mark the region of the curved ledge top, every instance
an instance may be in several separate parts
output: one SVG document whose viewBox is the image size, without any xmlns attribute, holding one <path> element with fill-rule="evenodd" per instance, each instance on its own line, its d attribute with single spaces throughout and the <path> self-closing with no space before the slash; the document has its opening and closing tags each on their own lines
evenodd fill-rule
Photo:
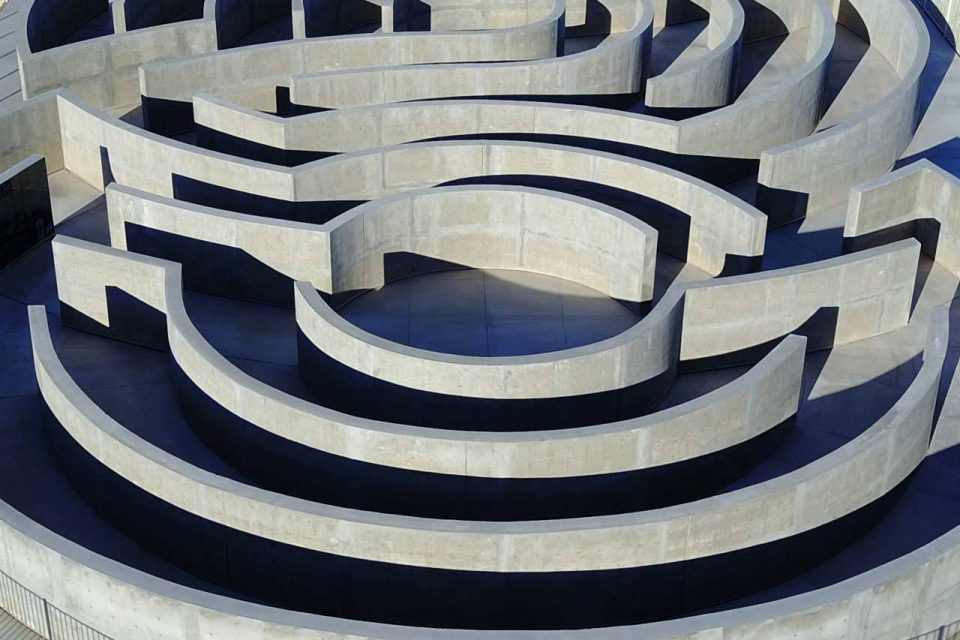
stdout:
<svg viewBox="0 0 960 640">
<path fill-rule="evenodd" d="M 456 97 L 538 95 L 622 95 L 637 94 L 642 90 L 643 70 L 652 32 L 654 14 L 651 0 L 601 0 L 612 19 L 611 35 L 597 46 L 574 54 L 542 59 L 507 62 L 461 62 L 457 64 L 396 64 L 361 69 L 331 70 L 289 74 L 290 99 L 294 104 L 313 107 L 342 108 L 373 104 Z"/>
<path fill-rule="evenodd" d="M 809 195 L 803 212 L 821 209 L 844 200 L 852 186 L 889 170 L 909 145 L 918 122 L 920 84 L 930 51 L 930 40 L 925 23 L 917 8 L 908 0 L 849 0 L 869 31 L 870 44 L 885 57 L 900 79 L 898 85 L 879 102 L 861 110 L 838 124 L 803 138 L 767 149 L 762 153 L 759 176 L 760 187 Z"/>
<path fill-rule="evenodd" d="M 187 625 L 213 637 L 242 632 L 257 635 L 265 633 L 292 634 L 312 640 L 330 640 L 343 634 L 373 640 L 408 640 L 427 637 L 437 640 L 488 640 L 495 639 L 524 640 L 530 632 L 437 630 L 417 629 L 292 612 L 203 592 L 143 573 L 88 550 L 31 521 L 5 503 L 0 503 L 0 519 L 9 556 L 29 562 L 29 571 L 8 563 L 7 571 L 69 613 L 89 622 L 98 620 L 99 593 L 109 589 L 117 599 L 114 604 L 130 611 L 133 627 L 127 627 L 126 618 L 110 617 L 109 626 L 96 625 L 120 638 L 126 629 L 139 629 L 135 621 L 149 618 L 159 632 L 174 637 Z M 885 632 L 891 609 L 910 613 L 913 622 L 904 632 L 919 632 L 934 625 L 921 620 L 915 607 L 934 608 L 937 602 L 918 596 L 892 600 L 886 596 L 893 587 L 919 579 L 922 585 L 957 566 L 960 529 L 955 529 L 921 548 L 888 563 L 844 581 L 803 594 L 738 609 L 668 621 L 624 627 L 563 632 L 563 637 L 614 640 L 694 640 L 706 633 L 722 632 L 752 635 L 769 631 L 770 620 L 780 619 L 819 634 L 824 627 L 847 629 L 853 612 L 858 612 L 856 633 Z M 948 307 L 938 309 L 929 326 L 930 344 L 946 344 L 949 326 Z M 76 593 L 68 600 L 57 586 L 68 577 L 87 581 L 92 588 Z M 882 609 L 884 614 L 862 627 L 861 615 Z M 57 568 L 48 572 L 37 572 L 36 567 Z M 157 617 L 155 606 L 160 606 L 165 614 Z"/>
<path fill-rule="evenodd" d="M 820 98 L 825 86 L 825 68 L 836 36 L 832 13 L 825 0 L 814 0 L 809 10 L 818 29 L 812 30 L 809 60 L 769 92 L 681 121 L 594 107 L 522 101 L 464 100 L 415 102 L 354 107 L 284 119 L 237 106 L 202 89 L 192 93 L 197 123 L 258 143 L 285 149 L 355 152 L 388 145 L 448 136 L 490 134 L 532 134 L 588 137 L 678 154 L 713 155 L 728 158 L 759 158 L 764 150 L 803 138 L 813 132 L 821 116 Z"/>
<path fill-rule="evenodd" d="M 697 4 L 708 10 L 709 16 L 707 47 L 709 51 L 706 55 L 694 61 L 675 63 L 660 75 L 649 78 L 646 84 L 644 102 L 648 107 L 671 108 L 700 108 L 721 107 L 731 103 L 736 89 L 740 52 L 745 24 L 745 13 L 739 0 L 694 0 Z"/>
<path fill-rule="evenodd" d="M 708 556 L 762 544 L 821 526 L 874 501 L 900 483 L 924 457 L 928 443 L 945 344 L 941 339 L 919 375 L 892 409 L 861 435 L 814 462 L 762 484 L 678 506 L 637 513 L 553 521 L 519 522 L 467 522 L 376 514 L 304 501 L 256 489 L 206 472 L 143 442 L 85 399 L 87 410 L 77 414 L 72 398 L 78 390 L 44 340 L 41 325 L 37 344 L 38 378 L 52 411 L 76 437 L 109 467 L 140 478 L 141 487 L 196 514 L 253 534 L 299 546 L 356 558 L 444 569 L 494 571 L 581 571 L 637 567 Z M 174 316 L 186 316 L 182 303 L 178 265 L 159 260 L 128 256 L 115 250 L 61 237 L 53 242 L 59 282 L 66 302 L 85 314 L 83 298 L 93 306 L 105 304 L 104 285 L 120 286 L 146 303 Z M 182 345 L 193 342 L 193 353 L 213 350 L 191 326 L 169 322 L 168 334 L 175 357 Z M 760 512 L 768 508 L 789 518 L 774 517 L 764 528 L 735 526 L 745 510 Z M 87 278 L 109 263 L 121 268 L 101 284 L 88 283 Z M 873 482 L 850 484 L 850 474 L 857 475 L 869 463 L 875 471 Z M 110 318 L 90 307 L 93 318 L 108 326 Z M 195 501 L 212 490 L 218 500 Z M 76 283 L 66 280 L 64 268 L 79 279 Z M 122 446 L 107 446 L 103 433 Z M 830 491 L 835 483 L 843 483 L 846 491 Z M 64 262 L 72 252 L 76 258 L 68 267 Z"/>
</svg>

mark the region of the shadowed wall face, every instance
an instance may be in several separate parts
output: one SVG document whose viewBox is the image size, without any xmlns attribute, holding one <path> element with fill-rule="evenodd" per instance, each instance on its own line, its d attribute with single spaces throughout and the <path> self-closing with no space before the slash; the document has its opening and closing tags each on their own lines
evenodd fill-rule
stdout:
<svg viewBox="0 0 960 640">
<path fill-rule="evenodd" d="M 12 262 L 29 249 L 53 234 L 54 228 L 45 160 L 38 156 L 33 156 L 0 175 L 0 269 Z"/>
</svg>

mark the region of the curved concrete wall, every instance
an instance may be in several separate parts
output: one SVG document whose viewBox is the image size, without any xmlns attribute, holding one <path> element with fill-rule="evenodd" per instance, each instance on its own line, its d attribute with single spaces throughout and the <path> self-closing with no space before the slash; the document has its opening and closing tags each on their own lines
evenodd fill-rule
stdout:
<svg viewBox="0 0 960 640">
<path fill-rule="evenodd" d="M 844 230 L 844 245 L 846 250 L 856 250 L 875 246 L 908 237 L 916 237 L 921 241 L 924 252 L 955 274 L 960 274 L 960 230 L 957 226 L 960 209 L 960 180 L 928 160 L 921 160 L 877 179 L 855 186 L 851 193 Z"/>
<path fill-rule="evenodd" d="M 327 292 L 334 291 L 331 267 L 330 232 L 321 226 L 293 221 L 266 218 L 211 208 L 162 197 L 113 183 L 106 190 L 111 246 L 127 250 L 127 226 L 131 224 L 209 243 L 232 247 L 248 253 L 259 261 L 289 278 L 291 294 L 294 280 L 304 280 Z"/>
<path fill-rule="evenodd" d="M 187 238 L 239 249 L 288 277 L 292 280 L 305 280 L 327 293 L 374 288 L 385 285 L 384 258 L 389 253 L 408 252 L 475 268 L 524 269 L 575 281 L 619 299 L 640 302 L 653 298 L 657 231 L 633 217 L 609 207 L 577 197 L 530 188 L 485 186 L 440 188 L 405 193 L 363 205 L 321 226 L 236 213 L 154 196 L 144 192 L 114 184 L 106 187 L 112 246 L 127 249 L 127 223 Z M 199 264 L 180 257 L 188 271 Z"/>
<path fill-rule="evenodd" d="M 289 76 L 308 71 L 375 67 L 398 64 L 415 64 L 484 61 L 508 61 L 554 57 L 558 49 L 558 34 L 564 19 L 564 3 L 557 1 L 545 13 L 532 16 L 535 20 L 522 26 L 509 29 L 490 29 L 470 32 L 398 33 L 336 36 L 262 45 L 143 65 L 140 80 L 140 93 L 145 98 L 144 109 L 152 109 L 151 100 L 190 102 L 194 93 L 207 91 L 222 92 L 242 98 L 244 104 L 269 111 L 276 111 L 276 86 L 288 84 Z"/>
<path fill-rule="evenodd" d="M 842 257 L 780 270 L 691 284 L 686 289 L 680 359 L 733 358 L 810 322 L 812 347 L 822 348 L 857 341 L 904 326 L 909 319 L 918 263 L 920 244 L 911 239 Z"/>
<path fill-rule="evenodd" d="M 647 79 L 644 102 L 648 107 L 673 108 L 701 108 L 726 106 L 734 99 L 737 86 L 740 54 L 745 23 L 745 14 L 739 0 L 698 0 L 698 4 L 708 11 L 707 42 L 708 54 L 698 60 L 688 63 L 675 64 L 660 75 Z"/>
<path fill-rule="evenodd" d="M 208 637 L 311 638 L 330 640 L 347 635 L 359 638 L 406 640 L 414 636 L 450 640 L 522 639 L 530 632 L 432 631 L 349 621 L 314 615 L 298 614 L 189 589 L 137 571 L 86 550 L 41 527 L 0 502 L 0 560 L 3 570 L 62 610 L 120 640 L 141 638 L 144 626 L 150 626 L 152 637 L 162 640 L 180 640 L 186 627 Z M 922 548 L 888 564 L 838 584 L 774 602 L 742 608 L 735 613 L 725 612 L 638 626 L 565 632 L 570 638 L 665 640 L 694 640 L 706 634 L 772 638 L 788 632 L 800 640 L 814 640 L 841 635 L 852 640 L 899 640 L 954 620 L 959 612 L 953 594 L 960 594 L 960 535 L 954 530 Z M 931 327 L 924 368 L 925 386 L 939 371 L 938 352 L 946 347 L 949 323 L 945 308 Z M 61 588 L 65 583 L 83 586 L 68 593 Z M 109 607 L 104 604 L 102 593 L 111 593 Z"/>
<path fill-rule="evenodd" d="M 410 189 L 432 186 L 456 180 L 527 174 L 576 183 L 570 189 L 601 189 L 600 199 L 644 218 L 650 216 L 653 226 L 671 229 L 674 243 L 660 248 L 711 274 L 749 271 L 758 267 L 765 240 L 766 217 L 754 208 L 707 183 L 651 163 L 581 149 L 516 142 L 447 142 L 400 146 L 314 162 L 292 169 L 238 159 L 160 137 L 94 111 L 62 95 L 59 99 L 61 128 L 64 136 L 65 165 L 89 183 L 103 188 L 101 148 L 106 149 L 112 173 L 118 183 L 159 195 L 174 196 L 173 175 L 272 200 L 256 210 L 280 209 L 321 210 L 319 217 L 329 219 L 329 209 L 319 206 L 324 202 L 369 200 Z M 637 200 L 636 195 L 661 202 L 667 209 Z"/>
<path fill-rule="evenodd" d="M 476 63 L 451 66 L 437 65 L 391 66 L 374 69 L 331 71 L 293 75 L 290 80 L 290 99 L 296 105 L 327 108 L 340 108 L 363 105 L 451 97 L 520 96 L 615 96 L 625 107 L 642 90 L 652 33 L 653 12 L 648 0 L 604 0 L 603 4 L 610 15 L 612 36 L 592 49 L 571 55 L 532 61 L 490 64 Z"/>
<path fill-rule="evenodd" d="M 801 329 L 811 335 L 811 348 L 827 348 L 881 334 L 904 326 L 908 321 L 920 244 L 911 240 L 884 247 L 811 265 L 685 285 L 683 304 L 683 325 L 680 358 L 689 365 L 739 364 L 756 360 L 758 352 L 790 332 Z M 608 354 L 602 342 L 593 349 L 595 361 L 583 360 L 583 367 L 589 363 L 590 376 L 568 375 L 565 358 L 553 355 L 562 365 L 553 367 L 547 358 L 474 358 L 440 354 L 407 347 L 367 334 L 338 315 L 310 287 L 299 286 L 296 302 L 298 327 L 307 342 L 301 342 L 301 367 L 307 379 L 322 378 L 323 365 L 304 358 L 313 349 L 352 371 L 362 373 L 373 387 L 369 392 L 387 394 L 390 385 L 456 397 L 511 399 L 528 398 L 554 398 L 608 390 L 605 358 Z M 430 406 L 434 400 L 416 397 L 417 406 Z M 399 416 L 402 400 L 391 403 L 391 410 Z M 625 387 L 636 382 L 622 379 L 618 384 Z M 452 419 L 453 409 L 443 412 Z M 660 305 L 670 304 L 668 296 Z M 334 388 L 332 380 L 323 384 Z M 318 389 L 318 397 L 328 397 Z"/>
<path fill-rule="evenodd" d="M 614 298 L 636 302 L 652 301 L 656 263 L 657 230 L 628 214 L 583 198 L 539 189 L 492 186 L 464 186 L 405 192 L 362 205 L 325 224 L 331 237 L 332 282 L 329 293 L 381 287 L 385 283 L 384 256 L 389 253 L 408 252 L 473 268 L 517 269 L 542 273 L 582 284 Z"/>
<path fill-rule="evenodd" d="M 599 518 L 515 523 L 454 523 L 338 509 L 270 493 L 215 476 L 146 444 L 108 417 L 88 400 L 79 406 L 60 376 L 52 376 L 47 361 L 37 363 L 38 382 L 50 409 L 66 430 L 100 462 L 126 478 L 135 478 L 139 487 L 193 514 L 251 534 L 309 549 L 387 563 L 470 571 L 524 572 L 589 571 L 649 566 L 716 555 L 775 541 L 824 525 L 875 501 L 898 486 L 923 459 L 930 439 L 943 351 L 917 378 L 889 412 L 855 439 L 808 465 L 758 485 L 676 507 Z M 79 241 L 60 239 L 53 244 L 62 301 L 73 308 L 105 317 L 104 285 L 121 287 L 150 306 L 179 315 L 185 313 L 179 301 L 179 270 L 169 263 L 139 258 Z M 766 526 L 739 527 L 744 512 L 754 513 Z M 190 337 L 177 334 L 174 322 L 167 326 L 171 347 Z"/>
<path fill-rule="evenodd" d="M 306 493 L 340 501 L 359 490 L 364 504 L 380 508 L 371 496 L 388 495 L 390 511 L 402 508 L 439 517 L 476 519 L 480 513 L 496 514 L 495 519 L 531 518 L 530 495 L 534 495 L 541 518 L 592 515 L 661 505 L 704 495 L 703 487 L 728 485 L 780 441 L 796 412 L 805 341 L 797 336 L 787 339 L 747 374 L 713 393 L 660 413 L 589 428 L 557 430 L 536 433 L 454 432 L 358 419 L 290 396 L 248 376 L 215 351 L 195 329 L 181 304 L 177 274 L 167 274 L 167 293 L 144 291 L 161 261 L 145 260 L 121 274 L 103 275 L 140 256 L 109 251 L 91 244 L 61 238 L 55 246 L 66 309 L 91 314 L 97 321 L 119 332 L 100 282 L 74 279 L 95 270 L 113 285 L 162 310 L 165 298 L 169 343 L 176 365 L 200 393 L 236 418 L 227 420 L 215 412 L 197 416 L 197 430 L 215 434 L 221 421 L 228 430 L 227 445 L 209 445 L 221 452 L 243 442 L 258 443 L 238 466 L 242 469 L 261 459 L 270 469 L 272 487 L 284 476 L 299 477 L 294 494 L 305 495 L 305 488 L 317 481 L 324 488 Z M 300 444 L 311 455 L 279 453 L 283 460 L 277 468 L 278 445 L 265 435 Z M 441 503 L 460 493 L 463 501 L 424 510 L 419 500 L 433 494 Z M 371 467 L 373 482 L 335 460 L 345 458 Z M 688 480 L 697 474 L 709 474 L 692 493 Z M 309 481 L 298 476 L 300 460 L 307 464 Z"/>
<path fill-rule="evenodd" d="M 759 180 L 758 205 L 766 211 L 789 210 L 793 219 L 844 200 L 851 186 L 889 170 L 912 140 L 917 123 L 921 77 L 928 58 L 930 43 L 925 24 L 909 0 L 878 2 L 874 0 L 848 0 L 859 16 L 855 18 L 840 12 L 840 20 L 858 27 L 861 19 L 868 32 L 871 45 L 890 63 L 900 80 L 896 88 L 876 104 L 859 112 L 842 123 L 804 139 L 765 151 L 761 157 Z"/>
<path fill-rule="evenodd" d="M 914 0 L 919 7 L 924 10 L 944 36 L 947 41 L 957 48 L 960 41 L 960 2 L 956 0 Z"/>
<path fill-rule="evenodd" d="M 808 63 L 770 91 L 715 111 L 678 122 L 660 118 L 582 106 L 530 102 L 460 101 L 389 104 L 332 111 L 285 119 L 234 107 L 204 93 L 195 99 L 197 124 L 240 138 L 279 149 L 336 152 L 358 151 L 386 145 L 450 136 L 475 136 L 499 134 L 575 137 L 603 140 L 619 147 L 629 145 L 673 153 L 728 158 L 757 158 L 768 148 L 797 140 L 813 131 L 821 116 L 826 69 L 836 30 L 829 7 L 822 0 L 810 4 L 792 2 L 779 9 L 781 19 L 799 29 L 812 20 L 819 28 L 810 29 L 810 54 Z"/>
<path fill-rule="evenodd" d="M 683 259 L 710 274 L 756 270 L 765 242 L 766 218 L 750 205 L 703 181 L 651 163 L 600 152 L 555 145 L 518 142 L 465 141 L 402 145 L 317 161 L 294 170 L 295 190 L 300 201 L 341 200 L 373 200 L 396 192 L 466 180 L 486 179 L 495 182 L 503 176 L 513 176 L 533 186 L 547 182 L 553 190 L 568 189 L 623 209 L 661 229 L 660 250 Z M 638 203 L 637 195 L 649 200 Z"/>
<path fill-rule="evenodd" d="M 107 109 L 136 106 L 140 101 L 139 84 L 139 68 L 141 64 L 167 58 L 192 55 L 216 50 L 215 26 L 213 20 L 203 19 L 149 28 L 75 43 L 36 53 L 32 52 L 28 46 L 26 33 L 21 33 L 17 48 L 23 97 L 29 98 L 45 91 L 62 88 L 73 92 L 100 108 Z"/>
</svg>

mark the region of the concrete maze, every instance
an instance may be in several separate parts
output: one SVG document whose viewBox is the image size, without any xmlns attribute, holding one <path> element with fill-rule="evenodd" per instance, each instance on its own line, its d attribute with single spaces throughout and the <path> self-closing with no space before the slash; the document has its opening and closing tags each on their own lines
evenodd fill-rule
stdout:
<svg viewBox="0 0 960 640">
<path fill-rule="evenodd" d="M 954 303 L 960 281 L 960 0 L 10 0 L 0 10 L 0 288 L 0 638 L 99 639 L 655 640 L 895 640 L 960 637 L 960 532 L 960 306 Z"/>
</svg>

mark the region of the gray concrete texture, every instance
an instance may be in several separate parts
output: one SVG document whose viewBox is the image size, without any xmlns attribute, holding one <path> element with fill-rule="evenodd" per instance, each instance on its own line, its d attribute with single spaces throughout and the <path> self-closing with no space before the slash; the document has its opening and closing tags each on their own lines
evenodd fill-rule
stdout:
<svg viewBox="0 0 960 640">
<path fill-rule="evenodd" d="M 3 441 L 18 443 L 46 409 L 90 461 L 162 503 L 228 530 L 336 557 L 409 567 L 500 574 L 612 571 L 718 561 L 830 529 L 883 502 L 878 518 L 848 548 L 770 588 L 692 615 L 625 626 L 531 630 L 412 627 L 293 611 L 172 572 L 91 504 L 97 537 L 77 511 L 46 498 L 60 520 L 44 518 L 40 490 L 0 481 L 0 570 L 82 624 L 110 638 L 331 638 L 741 640 L 811 639 L 902 640 L 960 618 L 960 548 L 955 450 L 960 440 L 960 380 L 954 331 L 960 263 L 956 226 L 960 215 L 960 60 L 954 55 L 960 12 L 958 0 L 429 0 L 322 5 L 339 19 L 353 10 L 380 22 L 308 38 L 311 3 L 296 0 L 265 21 L 223 0 L 157 4 L 13 0 L 0 9 L 0 65 L 16 60 L 17 90 L 0 93 L 0 173 L 37 154 L 45 157 L 59 235 L 0 272 L 0 403 L 15 403 Z M 353 464 L 476 480 L 589 480 L 716 458 L 796 421 L 792 431 L 739 480 L 686 503 L 612 515 L 515 521 L 446 520 L 304 499 L 244 478 L 216 445 L 192 434 L 168 389 L 170 366 L 254 438 L 274 439 Z M 666 385 L 666 397 L 650 410 L 590 426 L 529 431 L 439 429 L 356 417 L 322 405 L 297 380 L 297 335 L 343 369 L 412 391 L 443 394 L 460 402 L 575 400 L 653 383 Z M 467 355 L 424 347 L 412 337 L 413 294 L 452 340 L 463 327 L 446 317 L 457 291 L 423 275 L 390 283 L 384 262 L 400 252 L 464 266 L 486 283 L 504 269 L 592 291 L 573 304 L 586 337 L 537 352 L 529 333 L 499 325 L 529 350 L 512 355 Z M 147 232 L 138 243 L 166 236 L 216 255 L 242 256 L 290 280 L 293 310 L 187 291 L 179 264 L 128 251 L 131 224 Z M 57 325 L 78 315 L 110 328 L 118 294 L 144 306 L 140 319 L 163 317 L 170 356 L 127 344 L 133 356 L 110 370 L 117 341 Z M 516 279 L 531 289 L 508 298 L 520 325 L 553 331 L 534 280 Z M 157 112 L 190 113 L 199 128 L 167 137 L 144 126 L 140 102 Z M 625 328 L 603 335 L 599 300 L 646 304 Z M 42 634 L 36 611 L 7 602 L 8 613 Z M 310 208 L 336 211 L 315 224 L 281 213 Z M 405 31 L 410 10 L 430 18 L 429 31 Z M 340 307 L 322 294 L 368 292 Z M 366 299 L 367 326 L 350 320 Z M 137 551 L 109 552 L 120 538 Z"/>
</svg>

